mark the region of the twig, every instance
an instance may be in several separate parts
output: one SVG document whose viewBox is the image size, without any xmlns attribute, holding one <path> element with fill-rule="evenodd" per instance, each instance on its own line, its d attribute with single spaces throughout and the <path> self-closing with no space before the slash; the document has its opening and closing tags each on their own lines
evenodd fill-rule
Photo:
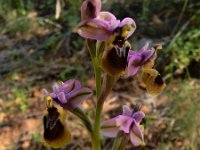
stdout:
<svg viewBox="0 0 200 150">
<path fill-rule="evenodd" d="M 184 3 L 182 10 L 180 14 L 177 22 L 171 34 L 172 37 L 175 33 L 179 25 L 185 11 L 186 7 L 188 3 L 188 0 L 185 0 Z"/>
<path fill-rule="evenodd" d="M 196 18 L 196 15 L 193 15 L 181 28 L 179 31 L 180 32 L 176 32 L 178 33 L 174 36 L 169 45 L 169 47 L 174 43 L 176 39 L 180 36 L 190 23 L 190 22 Z"/>
<path fill-rule="evenodd" d="M 43 21 L 43 22 L 48 24 L 54 26 L 59 29 L 62 29 L 62 26 L 59 24 L 54 22 L 49 19 L 41 17 L 36 17 L 36 19 Z"/>
<path fill-rule="evenodd" d="M 200 2 L 196 2 L 198 3 L 193 3 L 188 6 L 190 8 L 197 6 L 197 7 L 200 6 Z"/>
</svg>

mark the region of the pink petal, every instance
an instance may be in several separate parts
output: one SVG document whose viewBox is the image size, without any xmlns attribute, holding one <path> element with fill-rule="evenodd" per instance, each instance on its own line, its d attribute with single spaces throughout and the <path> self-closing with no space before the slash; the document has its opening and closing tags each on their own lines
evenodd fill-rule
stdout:
<svg viewBox="0 0 200 150">
<path fill-rule="evenodd" d="M 102 41 L 107 39 L 112 33 L 113 32 L 109 31 L 109 24 L 108 24 L 104 21 L 100 19 L 99 19 L 96 18 L 91 20 L 86 23 L 82 23 L 82 25 L 80 25 L 77 31 L 77 33 L 81 36 L 85 38 L 96 40 L 98 40 Z"/>
<path fill-rule="evenodd" d="M 106 136 L 107 137 L 116 137 L 118 132 L 119 132 L 119 127 L 116 126 L 116 119 L 117 117 L 110 119 L 103 122 L 101 126 L 101 131 L 102 135 Z"/>
<path fill-rule="evenodd" d="M 140 123 L 145 116 L 146 115 L 142 112 L 140 111 L 135 113 L 134 113 L 132 117 L 136 120 L 137 123 Z"/>
<path fill-rule="evenodd" d="M 54 84 L 52 87 L 53 92 L 55 93 L 59 92 L 59 85 L 58 84 Z"/>
<path fill-rule="evenodd" d="M 145 51 L 141 54 L 143 59 L 142 62 L 143 60 L 143 64 L 149 61 L 152 56 L 153 58 L 154 52 L 154 50 L 149 50 Z"/>
<path fill-rule="evenodd" d="M 119 115 L 119 117 L 118 115 L 116 119 L 117 123 L 117 127 L 118 126 L 120 127 L 118 128 L 126 133 L 129 133 L 130 131 L 131 124 L 133 123 L 133 118 L 129 117 L 130 116 Z"/>
<path fill-rule="evenodd" d="M 97 17 L 101 19 L 109 22 L 113 20 L 116 20 L 116 18 L 112 13 L 104 11 L 100 12 L 99 16 Z"/>
<path fill-rule="evenodd" d="M 81 87 L 81 85 L 80 81 L 73 79 L 67 81 L 60 87 L 60 91 L 67 93 L 75 89 L 77 89 Z"/>
<path fill-rule="evenodd" d="M 67 103 L 67 98 L 66 100 L 65 93 L 63 92 L 59 92 L 57 95 L 57 96 L 59 100 L 62 104 Z"/>
<path fill-rule="evenodd" d="M 136 121 L 132 129 L 131 130 L 130 135 L 130 139 L 131 141 L 134 146 L 144 145 L 143 129 L 143 127 L 140 127 L 140 126 Z"/>
<path fill-rule="evenodd" d="M 133 59 L 133 57 L 136 63 L 135 64 L 140 62 L 142 58 L 141 57 L 141 53 L 137 51 L 131 50 L 129 50 L 128 55 L 128 62 L 132 60 L 130 59 Z"/>
<path fill-rule="evenodd" d="M 138 72 L 141 67 L 142 63 L 141 62 L 143 58 L 142 57 L 139 52 L 131 51 L 129 51 L 128 58 L 128 65 L 126 69 L 125 76 L 125 78 L 132 76 L 133 76 Z"/>
<path fill-rule="evenodd" d="M 108 12 L 100 12 L 99 16 L 97 17 L 100 18 L 102 20 L 106 21 L 106 22 L 109 26 L 108 27 L 109 29 L 108 30 L 112 31 L 117 28 L 120 22 L 121 21 L 116 19 L 116 18 L 112 13 Z"/>
<path fill-rule="evenodd" d="M 108 30 L 109 28 L 109 24 L 105 21 L 101 19 L 97 18 L 95 18 L 91 20 L 86 23 L 86 25 L 91 26 L 89 27 L 100 28 Z"/>
<path fill-rule="evenodd" d="M 155 51 L 155 49 L 153 48 L 150 50 L 148 50 L 149 43 L 148 45 L 148 43 L 146 44 L 142 47 L 138 53 L 140 53 L 143 59 L 143 61 L 142 59 L 143 63 L 146 63 L 153 55 Z"/>
<path fill-rule="evenodd" d="M 126 69 L 124 77 L 125 78 L 131 77 L 137 74 L 141 67 L 142 66 L 134 66 L 126 68 Z"/>
<path fill-rule="evenodd" d="M 135 30 L 136 29 L 136 25 L 134 20 L 131 18 L 126 18 L 124 19 L 123 19 L 119 25 L 119 27 L 122 27 L 126 25 L 130 25 L 130 28 L 131 26 L 129 33 L 128 31 L 128 35 L 127 38 L 131 36 Z"/>
<path fill-rule="evenodd" d="M 57 95 L 54 93 L 50 93 L 49 96 L 53 98 L 57 98 Z"/>
<path fill-rule="evenodd" d="M 130 50 L 128 54 L 128 60 L 127 58 L 128 64 L 128 65 L 126 69 L 125 76 L 125 78 L 132 76 L 133 76 L 139 71 L 142 66 L 143 65 L 149 61 L 153 55 L 155 50 L 147 50 L 148 46 L 147 48 L 148 45 L 146 44 L 140 51 L 136 51 Z"/>
<path fill-rule="evenodd" d="M 148 51 L 147 50 L 149 46 L 149 43 L 147 43 L 140 49 L 140 52 Z"/>
<path fill-rule="evenodd" d="M 139 52 L 134 51 L 134 52 L 129 51 L 128 58 L 128 65 L 129 67 L 133 66 L 137 66 L 142 65 L 141 63 L 144 58 L 143 58 L 141 53 Z"/>
<path fill-rule="evenodd" d="M 84 87 L 82 87 L 78 89 L 72 91 L 66 95 L 68 100 L 69 101 L 65 104 L 67 105 L 63 105 L 64 108 L 69 109 L 73 109 L 77 107 L 85 100 L 91 96 L 93 92 L 92 91 L 91 89 Z"/>
<path fill-rule="evenodd" d="M 123 105 L 123 115 L 126 116 L 131 116 L 132 115 L 132 111 L 130 109 L 127 105 Z"/>
</svg>

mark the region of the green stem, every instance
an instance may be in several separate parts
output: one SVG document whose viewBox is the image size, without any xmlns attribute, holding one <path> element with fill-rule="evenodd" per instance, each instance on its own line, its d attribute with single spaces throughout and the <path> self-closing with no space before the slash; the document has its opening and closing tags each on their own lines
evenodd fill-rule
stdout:
<svg viewBox="0 0 200 150">
<path fill-rule="evenodd" d="M 124 132 L 120 131 L 114 141 L 113 145 L 112 150 L 124 150 L 126 146 L 126 145 L 128 142 L 128 138 L 126 134 Z"/>
<path fill-rule="evenodd" d="M 96 88 L 96 92 L 97 100 L 99 98 L 101 90 L 101 70 L 99 66 L 98 61 L 97 59 L 94 59 L 95 63 L 94 61 L 95 64 L 94 65 L 95 74 Z"/>
<path fill-rule="evenodd" d="M 101 48 L 100 46 L 96 47 L 95 46 L 93 42 L 93 41 L 88 39 L 86 42 L 87 42 L 87 47 L 89 51 L 91 57 L 94 70 L 95 74 L 96 88 L 96 92 L 97 98 L 99 97 L 101 88 L 101 68 L 99 66 L 99 60 L 98 56 L 99 48 Z"/>
<path fill-rule="evenodd" d="M 81 110 L 78 106 L 78 108 L 76 108 L 72 111 L 71 112 L 75 115 L 80 118 L 87 129 L 90 134 L 92 135 L 93 129 L 93 127 L 91 121 L 88 117 L 82 110 L 82 108 Z"/>
<path fill-rule="evenodd" d="M 102 104 L 98 103 L 97 106 L 96 110 L 96 114 L 94 126 L 94 130 L 92 136 L 92 146 L 93 150 L 101 150 L 100 134 L 100 129 L 101 115 L 103 106 L 103 102 Z"/>
<path fill-rule="evenodd" d="M 96 94 L 97 98 L 96 113 L 94 125 L 94 129 L 92 137 L 92 144 L 93 150 L 101 150 L 100 134 L 100 129 L 101 115 L 103 107 L 103 103 L 100 99 L 99 101 L 101 86 L 101 72 L 99 67 L 95 64 L 94 69 L 95 67 L 95 72 L 96 88 Z"/>
<path fill-rule="evenodd" d="M 101 116 L 104 102 L 107 96 L 111 90 L 113 85 L 115 81 L 115 77 L 112 77 L 108 75 L 105 76 L 102 86 L 101 85 L 101 69 L 99 64 L 101 55 L 102 55 L 104 49 L 105 43 L 95 43 L 97 44 L 95 48 L 93 41 L 89 40 L 87 40 L 87 46 L 91 56 L 92 62 L 94 68 L 96 85 L 96 94 L 97 98 L 96 113 L 94 125 L 94 129 L 92 135 L 92 149 L 95 150 L 101 150 L 101 137 L 100 132 Z"/>
<path fill-rule="evenodd" d="M 101 138 L 100 132 L 101 116 L 104 102 L 106 98 L 111 90 L 114 83 L 115 83 L 116 79 L 115 77 L 112 77 L 106 74 L 104 77 L 103 83 L 102 85 L 101 92 L 97 99 L 98 100 L 97 103 L 96 114 L 94 126 L 94 131 L 92 136 L 92 140 L 93 150 L 101 150 L 101 144 L 100 139 L 101 141 L 100 136 Z"/>
<path fill-rule="evenodd" d="M 93 150 L 101 150 L 100 135 L 100 128 L 101 114 L 103 106 L 103 104 L 100 104 L 98 99 L 100 95 L 101 85 L 101 70 L 99 66 L 98 57 L 97 59 L 96 54 L 97 50 L 96 52 L 94 45 L 91 40 L 87 40 L 87 47 L 91 56 L 92 62 L 94 69 L 95 74 L 96 88 L 97 103 L 96 114 L 94 125 L 94 129 L 92 133 L 92 146 Z"/>
</svg>

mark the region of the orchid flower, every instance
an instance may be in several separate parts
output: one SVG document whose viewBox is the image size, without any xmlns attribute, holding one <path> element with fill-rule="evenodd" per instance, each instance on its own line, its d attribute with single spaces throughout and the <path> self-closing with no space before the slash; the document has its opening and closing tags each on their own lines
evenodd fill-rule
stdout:
<svg viewBox="0 0 200 150">
<path fill-rule="evenodd" d="M 88 88 L 84 87 L 82 87 L 80 82 L 77 80 L 72 79 L 65 82 L 60 85 L 57 84 L 53 86 L 53 91 L 54 92 L 50 93 L 45 89 L 43 90 L 45 95 L 47 108 L 45 112 L 45 115 L 43 119 L 44 131 L 44 145 L 48 147 L 58 148 L 62 147 L 67 144 L 71 141 L 71 134 L 67 126 L 66 118 L 68 110 L 74 113 L 85 121 L 83 121 L 90 131 L 92 128 L 90 122 L 83 112 L 79 111 L 78 107 L 82 101 L 86 99 L 92 95 L 92 91 Z"/>
<path fill-rule="evenodd" d="M 149 51 L 148 48 L 148 44 L 142 47 L 140 51 L 130 50 L 130 44 L 126 41 L 124 45 L 125 47 L 125 51 L 124 55 L 121 56 L 117 53 L 115 48 L 113 48 L 109 51 L 105 51 L 103 56 L 102 59 L 102 66 L 105 71 L 109 74 L 113 76 L 120 75 L 125 77 L 126 78 L 131 77 L 135 75 L 141 70 L 142 70 L 142 76 L 141 78 L 143 83 L 145 84 L 147 92 L 153 96 L 158 94 L 164 89 L 166 85 L 164 81 L 159 73 L 154 67 L 155 61 L 157 57 L 157 51 L 162 48 L 161 45 L 156 45 L 158 46 L 152 47 Z"/>
<path fill-rule="evenodd" d="M 81 22 L 78 27 L 77 31 L 79 35 L 87 39 L 91 39 L 96 40 L 103 41 L 107 40 L 110 36 L 112 36 L 117 28 L 121 28 L 127 25 L 128 25 L 130 29 L 125 33 L 127 38 L 135 31 L 136 26 L 134 20 L 130 18 L 126 18 L 121 21 L 116 18 L 112 13 L 103 11 L 104 12 L 100 12 L 101 6 L 101 1 L 99 0 L 85 0 L 82 5 L 81 10 L 82 21 Z"/>
<path fill-rule="evenodd" d="M 125 73 L 125 75 L 124 75 L 126 78 L 132 76 L 133 76 L 139 71 L 142 66 L 143 65 L 148 62 L 153 55 L 155 50 L 153 47 L 151 50 L 147 50 L 148 48 L 148 44 L 145 45 L 140 51 L 130 50 L 130 45 L 127 40 L 124 44 L 124 48 L 122 48 L 126 50 L 122 51 L 122 53 L 121 55 L 119 50 L 118 52 L 116 47 L 110 47 L 111 50 L 107 51 L 105 50 L 104 54 L 102 58 L 102 65 L 105 71 L 106 70 L 110 75 L 114 76 L 115 75 L 121 75 L 123 76 L 124 71 Z"/>
<path fill-rule="evenodd" d="M 130 50 L 128 54 L 127 65 L 125 76 L 126 77 L 134 76 L 141 68 L 142 66 L 143 65 L 148 62 L 153 55 L 155 50 L 153 47 L 151 50 L 147 50 L 148 48 L 148 44 L 146 44 L 146 45 L 142 47 L 140 51 L 138 51 Z"/>
<path fill-rule="evenodd" d="M 127 40 L 132 34 L 134 31 L 131 25 L 130 24 L 135 22 L 130 18 L 126 18 L 120 23 L 120 27 L 117 27 L 113 33 L 113 35 L 109 37 L 107 41 L 106 42 L 105 49 L 103 52 L 103 54 L 101 60 L 101 65 L 102 69 L 110 75 L 112 76 L 116 76 L 120 75 L 125 71 L 127 64 L 127 58 L 130 48 L 131 50 L 131 46 L 130 44 Z"/>
<path fill-rule="evenodd" d="M 125 50 L 123 50 L 121 55 L 119 50 L 119 49 L 115 47 L 111 44 L 108 46 L 106 48 L 101 59 L 101 66 L 103 70 L 107 73 L 112 76 L 121 76 L 126 78 L 131 77 L 135 75 L 141 70 L 142 70 L 142 80 L 146 87 L 148 93 L 152 95 L 156 95 L 160 93 L 165 87 L 166 86 L 161 76 L 158 71 L 153 68 L 154 66 L 157 55 L 157 49 L 158 51 L 161 47 L 160 45 L 152 48 L 148 51 L 148 44 L 142 47 L 140 51 L 130 50 L 130 44 L 126 41 L 123 46 Z"/>
<path fill-rule="evenodd" d="M 67 118 L 67 111 L 62 108 L 61 106 L 54 104 L 53 105 L 52 99 L 47 99 L 47 108 L 45 112 L 45 114 L 43 118 L 44 131 L 43 135 L 44 141 L 44 145 L 48 147 L 57 148 L 63 147 L 64 145 L 68 144 L 71 140 L 71 134 L 68 128 L 67 127 L 66 116 Z"/>
<path fill-rule="evenodd" d="M 101 132 L 104 136 L 111 137 L 116 137 L 119 131 L 123 131 L 126 134 L 130 136 L 131 143 L 135 146 L 144 145 L 145 145 L 144 140 L 144 134 L 143 136 L 144 129 L 142 125 L 140 125 L 140 123 L 145 116 L 144 112 L 132 110 L 127 106 L 123 106 L 123 114 L 121 115 L 119 115 L 111 119 L 104 121 L 101 126 Z"/>
<path fill-rule="evenodd" d="M 54 102 L 58 104 L 63 107 L 63 108 L 68 110 L 72 110 L 77 107 L 86 99 L 92 95 L 92 90 L 86 87 L 82 87 L 80 81 L 72 79 L 67 81 L 66 82 L 61 84 L 60 86 L 58 85 L 53 86 L 53 91 L 54 92 L 50 93 L 45 89 L 44 90 L 45 96 L 51 99 L 53 99 L 53 103 Z"/>
<path fill-rule="evenodd" d="M 151 57 L 147 63 L 142 66 L 142 76 L 141 78 L 146 87 L 148 93 L 152 95 L 156 95 L 160 93 L 166 86 L 166 85 L 159 72 L 155 69 L 154 68 L 155 61 L 157 57 L 157 51 L 161 49 L 162 49 L 161 45 L 159 45 L 155 47 L 155 50 L 152 57 Z"/>
<path fill-rule="evenodd" d="M 100 59 L 100 65 L 102 69 L 110 75 L 112 76 L 121 74 L 125 69 L 126 67 L 126 63 L 128 52 L 129 51 L 131 47 L 128 41 L 127 40 L 133 33 L 135 31 L 136 27 L 135 21 L 131 18 L 125 18 L 121 21 L 116 18 L 112 13 L 108 12 L 102 12 L 100 11 L 101 7 L 101 1 L 99 0 L 85 0 L 83 3 L 81 8 L 82 20 L 78 27 L 77 31 L 79 35 L 87 39 L 91 39 L 101 41 L 105 41 L 105 49 L 104 49 L 102 57 Z"/>
<path fill-rule="evenodd" d="M 148 50 L 148 44 L 147 44 L 139 51 L 134 51 L 130 50 L 128 54 L 127 64 L 128 64 L 126 69 L 125 76 L 125 77 L 129 77 L 134 76 L 141 68 L 142 72 L 142 80 L 146 87 L 148 93 L 152 95 L 156 95 L 160 93 L 165 87 L 166 86 L 161 76 L 158 71 L 153 68 L 154 66 L 157 55 L 157 52 L 160 48 L 161 50 L 161 45 L 151 48 L 151 50 Z"/>
</svg>

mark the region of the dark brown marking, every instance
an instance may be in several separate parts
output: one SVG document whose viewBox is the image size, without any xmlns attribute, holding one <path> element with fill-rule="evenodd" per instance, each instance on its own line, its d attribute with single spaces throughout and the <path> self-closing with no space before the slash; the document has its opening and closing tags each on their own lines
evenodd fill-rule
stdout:
<svg viewBox="0 0 200 150">
<path fill-rule="evenodd" d="M 108 58 L 107 58 L 110 62 L 110 64 L 111 66 L 120 70 L 125 69 L 127 64 L 127 58 L 129 49 L 126 49 L 126 55 L 125 57 L 121 56 L 121 57 L 117 54 L 115 48 L 112 48 L 108 54 Z"/>
<path fill-rule="evenodd" d="M 114 39 L 113 44 L 119 46 L 117 47 L 122 47 L 124 45 L 126 40 L 122 37 L 120 36 L 116 36 L 115 41 Z"/>
<path fill-rule="evenodd" d="M 122 31 L 122 27 L 118 27 L 112 32 L 116 33 L 120 33 L 121 35 Z"/>
<path fill-rule="evenodd" d="M 58 117 L 59 117 L 60 114 L 58 113 L 57 108 L 53 107 L 52 108 L 48 108 L 48 114 L 46 117 L 45 115 L 43 119 L 44 129 L 44 138 L 47 140 L 51 141 L 62 136 L 64 132 L 64 127 L 60 121 Z"/>
<path fill-rule="evenodd" d="M 155 79 L 155 83 L 159 85 L 162 85 L 164 82 L 161 76 L 162 75 L 157 75 Z"/>
</svg>

